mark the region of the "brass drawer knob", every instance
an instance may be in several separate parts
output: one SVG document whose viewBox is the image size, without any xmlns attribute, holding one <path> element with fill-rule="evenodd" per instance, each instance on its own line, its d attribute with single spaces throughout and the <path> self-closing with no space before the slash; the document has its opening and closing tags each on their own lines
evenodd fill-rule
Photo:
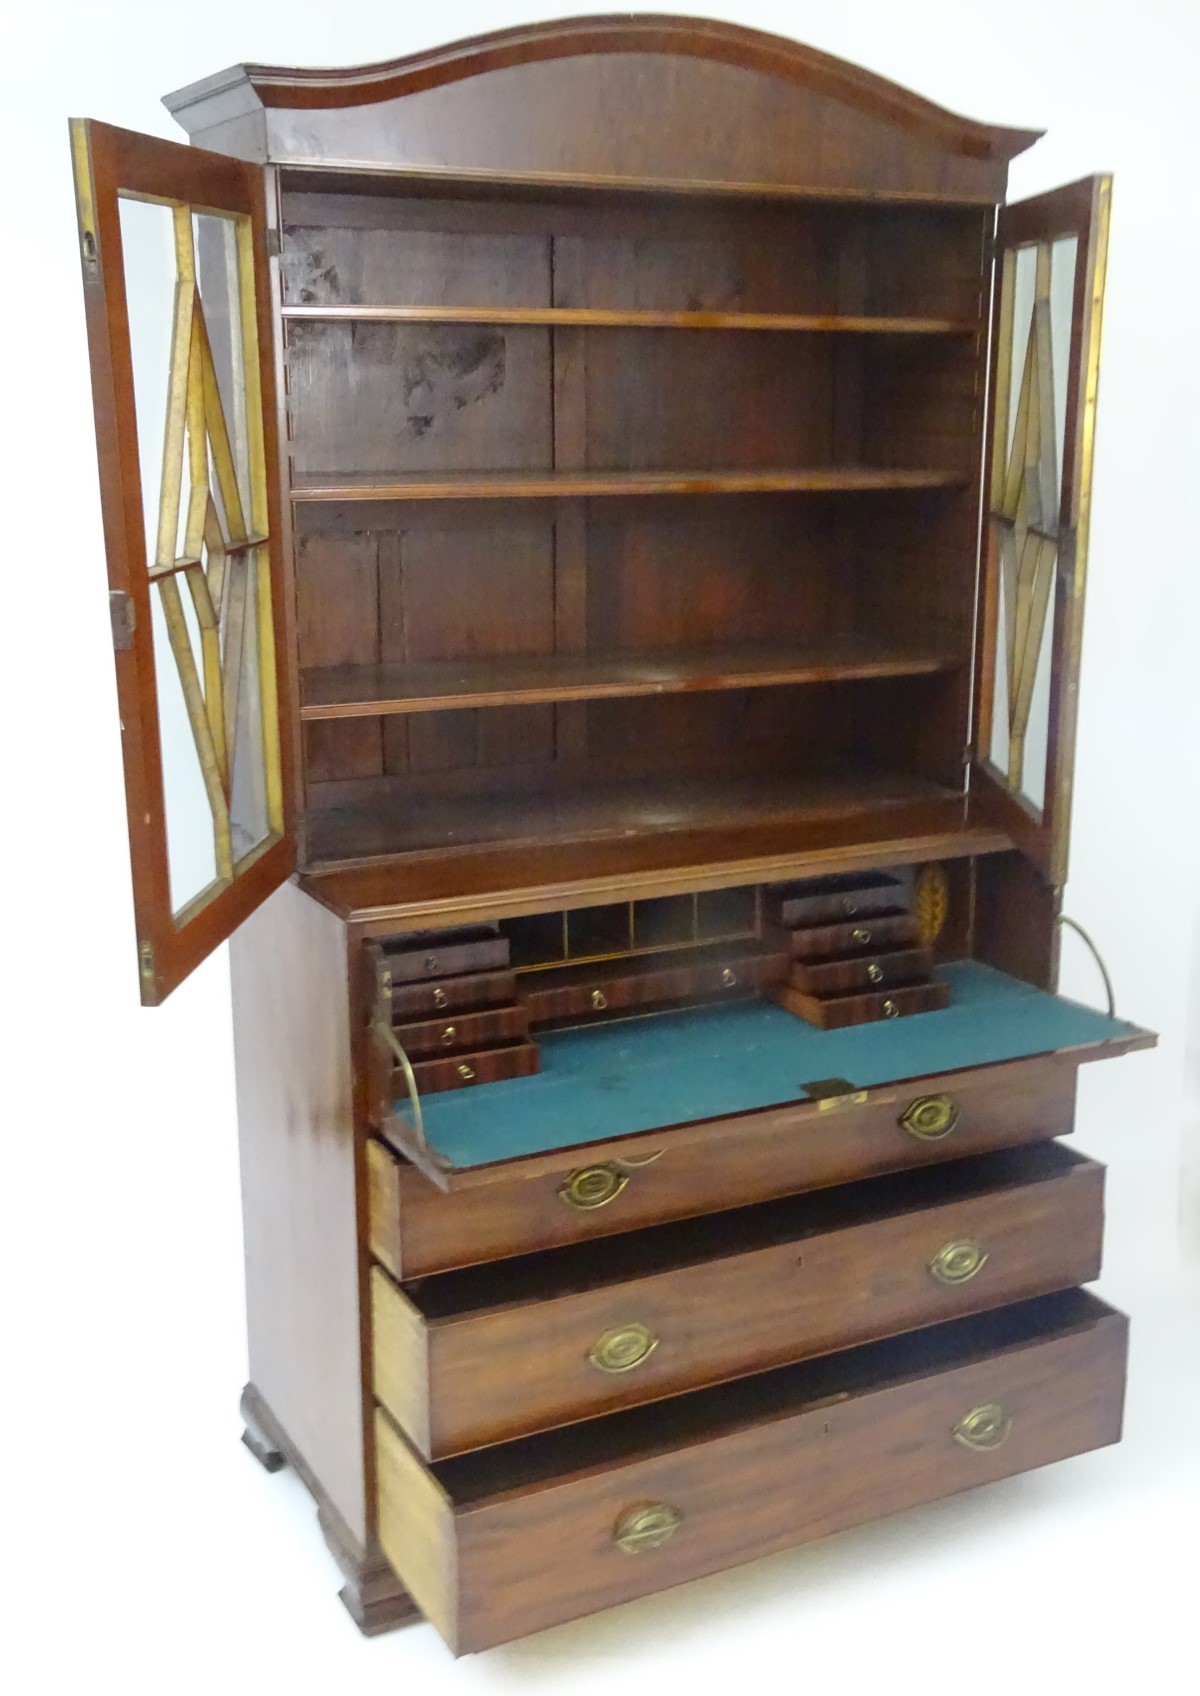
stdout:
<svg viewBox="0 0 1200 1696">
<path fill-rule="evenodd" d="M 960 1117 L 957 1107 L 950 1095 L 938 1094 L 914 1098 L 899 1120 L 900 1125 L 913 1136 L 923 1140 L 938 1140 L 950 1134 Z"/>
<path fill-rule="evenodd" d="M 953 1430 L 954 1439 L 965 1447 L 979 1452 L 997 1449 L 1006 1441 L 1012 1430 L 1013 1419 L 1001 1403 L 990 1403 L 973 1408 L 958 1421 Z"/>
<path fill-rule="evenodd" d="M 895 1000 L 888 998 L 883 1003 L 882 1010 L 885 1018 L 889 1019 L 898 1017 L 900 1010 L 898 1005 Z"/>
<path fill-rule="evenodd" d="M 598 1010 L 602 1010 L 606 1009 L 608 1005 L 606 997 L 601 990 L 597 989 L 591 993 L 591 1004 L 594 1009 Z"/>
<path fill-rule="evenodd" d="M 658 1548 L 671 1539 L 679 1528 L 683 1518 L 679 1510 L 666 1503 L 654 1503 L 628 1510 L 618 1518 L 613 1531 L 614 1540 L 623 1551 L 629 1554 L 645 1552 Z"/>
<path fill-rule="evenodd" d="M 858 910 L 858 904 L 852 897 L 847 896 L 842 898 L 842 907 L 843 913 L 847 916 L 854 916 Z"/>
<path fill-rule="evenodd" d="M 871 930 L 867 927 L 855 927 L 851 934 L 852 941 L 860 945 L 866 945 L 870 943 L 871 939 Z"/>
<path fill-rule="evenodd" d="M 435 953 L 431 953 L 425 956 L 423 964 L 423 969 L 430 972 L 437 971 L 439 963 L 438 957 Z"/>
<path fill-rule="evenodd" d="M 440 1040 L 443 1046 L 453 1046 L 456 1039 L 457 1033 L 455 1025 L 449 1024 L 444 1029 L 441 1034 Z"/>
<path fill-rule="evenodd" d="M 442 1010 L 446 1008 L 448 1004 L 448 999 L 445 992 L 442 988 L 436 987 L 433 993 L 433 1002 L 435 1009 Z"/>
<path fill-rule="evenodd" d="M 465 1063 L 460 1063 L 456 1069 L 459 1077 L 465 1081 L 475 1080 L 476 1074 L 473 1068 Z"/>
<path fill-rule="evenodd" d="M 738 983 L 738 978 L 736 973 L 732 968 L 726 967 L 721 971 L 721 983 L 723 987 L 728 988 L 736 987 Z"/>
<path fill-rule="evenodd" d="M 872 962 L 867 965 L 866 974 L 869 981 L 874 984 L 879 984 L 883 978 L 883 970 L 877 963 Z"/>
<path fill-rule="evenodd" d="M 936 1280 L 944 1284 L 953 1286 L 968 1282 L 980 1272 L 989 1259 L 989 1254 L 978 1241 L 967 1239 L 952 1241 L 944 1245 L 929 1262 L 929 1271 Z"/>
<path fill-rule="evenodd" d="M 580 1210 L 593 1210 L 604 1206 L 616 1198 L 630 1181 L 628 1175 L 617 1163 L 606 1163 L 575 1170 L 557 1192 L 565 1205 Z"/>
<path fill-rule="evenodd" d="M 645 1361 L 658 1346 L 658 1339 L 640 1322 L 605 1331 L 588 1353 L 589 1362 L 600 1371 L 613 1374 L 630 1371 Z"/>
</svg>

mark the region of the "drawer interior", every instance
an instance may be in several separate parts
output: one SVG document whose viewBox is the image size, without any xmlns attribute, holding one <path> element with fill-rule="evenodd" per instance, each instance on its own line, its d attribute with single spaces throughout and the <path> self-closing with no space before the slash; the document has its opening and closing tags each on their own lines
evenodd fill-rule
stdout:
<svg viewBox="0 0 1200 1696">
<path fill-rule="evenodd" d="M 1096 1163 L 1056 1143 L 1042 1143 L 914 1169 L 719 1213 L 667 1223 L 611 1239 L 601 1239 L 430 1276 L 405 1285 L 408 1301 L 427 1322 L 446 1321 L 526 1302 L 540 1302 L 841 1229 L 970 1200 L 974 1197 L 1097 1173 Z"/>
</svg>

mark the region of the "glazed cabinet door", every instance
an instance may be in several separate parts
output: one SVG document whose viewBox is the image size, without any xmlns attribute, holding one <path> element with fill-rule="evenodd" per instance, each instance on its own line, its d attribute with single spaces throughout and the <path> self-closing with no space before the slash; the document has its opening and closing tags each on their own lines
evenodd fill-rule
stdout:
<svg viewBox="0 0 1200 1696">
<path fill-rule="evenodd" d="M 1087 554 L 1093 446 L 1111 179 L 1100 175 L 1000 209 L 995 262 L 983 564 L 980 592 L 971 788 L 972 807 L 1003 828 L 1049 882 L 1060 888 L 1066 879 Z"/>
<path fill-rule="evenodd" d="M 142 1000 L 157 1004 L 289 875 L 295 865 L 283 714 L 290 710 L 281 582 L 270 318 L 262 172 L 242 161 L 77 119 L 71 127 L 122 739 Z"/>
</svg>

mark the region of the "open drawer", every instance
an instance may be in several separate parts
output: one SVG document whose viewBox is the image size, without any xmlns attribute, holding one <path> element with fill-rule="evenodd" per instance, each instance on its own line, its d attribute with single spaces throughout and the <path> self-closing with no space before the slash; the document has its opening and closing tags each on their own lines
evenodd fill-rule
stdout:
<svg viewBox="0 0 1200 1696">
<path fill-rule="evenodd" d="M 400 1580 L 456 1653 L 476 1650 L 908 1507 L 1118 1441 L 1122 1420 L 1127 1328 L 1125 1318 L 1082 1291 L 1069 1291 L 540 1436 L 425 1467 L 383 1410 L 377 1413 L 379 1539 Z"/>
<path fill-rule="evenodd" d="M 1054 1143 L 1001 1152 L 642 1231 L 635 1234 L 428 1278 L 400 1289 L 377 1267 L 372 1274 L 375 1393 L 423 1456 L 443 1457 L 774 1366 L 1092 1280 L 1100 1270 L 1104 1169 Z"/>
</svg>

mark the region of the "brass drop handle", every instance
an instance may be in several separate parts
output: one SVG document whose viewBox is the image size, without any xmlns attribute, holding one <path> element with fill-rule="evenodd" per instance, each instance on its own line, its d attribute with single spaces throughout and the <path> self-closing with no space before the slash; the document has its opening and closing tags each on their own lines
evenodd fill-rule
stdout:
<svg viewBox="0 0 1200 1696">
<path fill-rule="evenodd" d="M 949 1135 L 958 1121 L 959 1111 L 952 1097 L 946 1094 L 936 1094 L 914 1098 L 899 1120 L 899 1124 L 914 1137 L 923 1140 L 939 1140 Z"/>
<path fill-rule="evenodd" d="M 441 987 L 436 987 L 433 993 L 433 1002 L 435 1009 L 444 1010 L 448 1004 L 448 999 L 445 992 Z"/>
<path fill-rule="evenodd" d="M 958 1421 L 953 1430 L 954 1439 L 963 1446 L 977 1452 L 984 1452 L 997 1449 L 1003 1445 L 1011 1433 L 1013 1425 L 1012 1417 L 1003 1405 L 998 1403 L 989 1403 L 973 1408 Z"/>
<path fill-rule="evenodd" d="M 851 936 L 852 941 L 860 945 L 866 945 L 870 943 L 871 939 L 871 930 L 866 927 L 860 926 L 853 929 Z"/>
<path fill-rule="evenodd" d="M 557 1193 L 563 1202 L 574 1209 L 588 1211 L 603 1207 L 615 1199 L 629 1182 L 628 1174 L 615 1161 L 579 1169 L 573 1172 Z"/>
<path fill-rule="evenodd" d="M 980 1272 L 989 1259 L 989 1253 L 980 1242 L 970 1239 L 950 1241 L 942 1246 L 927 1265 L 934 1279 L 946 1285 L 953 1286 L 968 1282 Z"/>
<path fill-rule="evenodd" d="M 465 1063 L 460 1063 L 456 1069 L 459 1077 L 465 1081 L 471 1081 L 475 1079 L 476 1075 L 474 1069 Z"/>
<path fill-rule="evenodd" d="M 658 1346 L 658 1340 L 644 1324 L 635 1323 L 611 1329 L 601 1336 L 588 1353 L 588 1360 L 596 1369 L 608 1374 L 619 1374 L 632 1370 L 644 1362 Z"/>
<path fill-rule="evenodd" d="M 608 1005 L 606 997 L 601 990 L 597 989 L 591 993 L 591 1004 L 594 1009 L 598 1010 L 602 1010 L 606 1009 Z"/>
<path fill-rule="evenodd" d="M 738 983 L 738 978 L 736 972 L 732 969 L 726 966 L 721 973 L 721 983 L 723 987 L 728 988 L 736 987 Z"/>
<path fill-rule="evenodd" d="M 679 1510 L 667 1503 L 653 1503 L 630 1509 L 621 1515 L 616 1522 L 613 1532 L 614 1541 L 627 1555 L 647 1552 L 660 1547 L 673 1537 L 682 1523 L 683 1516 Z"/>
<path fill-rule="evenodd" d="M 888 997 L 883 1003 L 882 1010 L 885 1018 L 891 1019 L 899 1016 L 900 1009 L 896 1001 Z"/>
<path fill-rule="evenodd" d="M 879 984 L 883 978 L 883 969 L 875 962 L 871 962 L 867 965 L 866 974 L 869 981 L 874 984 Z"/>
<path fill-rule="evenodd" d="M 456 1039 L 457 1033 L 456 1028 L 454 1024 L 449 1024 L 444 1029 L 441 1034 L 440 1040 L 443 1046 L 449 1047 L 453 1045 Z"/>
</svg>

